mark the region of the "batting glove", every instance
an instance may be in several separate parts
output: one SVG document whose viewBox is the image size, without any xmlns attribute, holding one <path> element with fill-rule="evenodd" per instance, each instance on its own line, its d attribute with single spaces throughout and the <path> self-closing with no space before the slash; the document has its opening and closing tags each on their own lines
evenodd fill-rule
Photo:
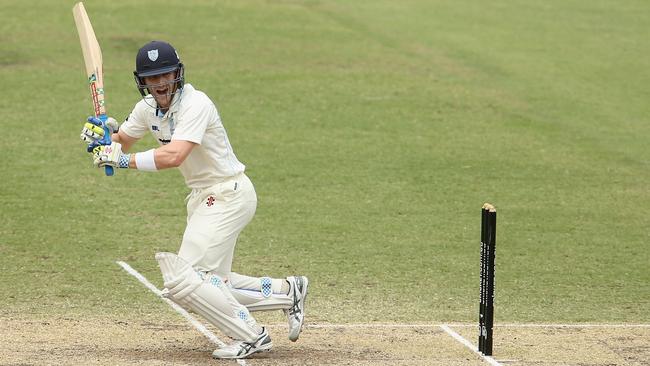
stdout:
<svg viewBox="0 0 650 366">
<path fill-rule="evenodd" d="M 122 145 L 117 142 L 112 142 L 111 145 L 102 145 L 96 146 L 93 150 L 94 166 L 99 168 L 103 167 L 107 165 L 120 168 L 128 168 L 130 158 L 130 154 L 123 154 L 121 149 Z"/>
<path fill-rule="evenodd" d="M 104 135 L 104 131 L 102 127 L 102 122 L 98 118 L 90 116 L 87 120 L 82 129 L 80 137 L 83 141 L 89 144 L 96 144 L 98 140 L 102 139 Z M 118 122 L 112 117 L 107 118 L 106 125 L 109 129 L 111 133 L 117 132 L 119 128 Z"/>
</svg>

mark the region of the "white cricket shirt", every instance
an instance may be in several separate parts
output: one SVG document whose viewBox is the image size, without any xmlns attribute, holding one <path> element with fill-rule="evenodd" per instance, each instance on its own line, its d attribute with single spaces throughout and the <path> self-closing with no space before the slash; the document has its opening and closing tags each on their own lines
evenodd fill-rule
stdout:
<svg viewBox="0 0 650 366">
<path fill-rule="evenodd" d="M 134 138 L 142 138 L 149 130 L 162 146 L 174 140 L 183 140 L 193 142 L 197 144 L 179 168 L 184 177 L 188 187 L 194 189 L 206 188 L 244 171 L 246 166 L 236 158 L 230 143 L 225 129 L 215 106 L 206 94 L 193 88 L 190 84 L 185 84 L 181 93 L 174 96 L 174 100 L 168 112 L 163 115 L 156 109 L 147 104 L 155 105 L 152 95 L 147 95 L 148 101 L 142 100 L 136 104 L 128 119 L 120 126 L 120 130 Z"/>
</svg>

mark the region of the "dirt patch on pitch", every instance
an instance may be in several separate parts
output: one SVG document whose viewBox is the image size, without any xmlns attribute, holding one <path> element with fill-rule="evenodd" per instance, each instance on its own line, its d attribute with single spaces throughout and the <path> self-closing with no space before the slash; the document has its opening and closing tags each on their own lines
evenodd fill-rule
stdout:
<svg viewBox="0 0 650 366">
<path fill-rule="evenodd" d="M 2 337 L 0 344 L 0 365 L 177 365 L 236 364 L 236 362 L 213 360 L 211 354 L 215 347 L 210 341 L 192 327 L 181 321 L 172 323 L 144 321 L 59 319 L 43 320 L 0 318 L 0 330 Z M 248 365 L 480 365 L 481 361 L 448 336 L 439 328 L 385 328 L 373 329 L 336 327 L 328 328 L 307 326 L 298 342 L 292 343 L 287 339 L 286 324 L 269 326 L 274 344 L 272 352 L 257 355 L 246 361 Z M 220 333 L 214 332 L 224 340 Z"/>
<path fill-rule="evenodd" d="M 182 321 L 170 323 L 159 321 L 103 319 L 84 320 L 69 318 L 45 319 L 21 319 L 0 317 L 0 365 L 199 365 L 212 364 L 237 365 L 234 361 L 213 360 L 210 355 L 215 346 L 192 327 Z M 377 327 L 308 325 L 297 343 L 288 342 L 285 324 L 269 326 L 274 344 L 273 350 L 245 361 L 250 366 L 308 365 L 485 365 L 484 360 L 436 326 L 387 326 Z M 495 330 L 495 358 L 505 365 L 646 365 L 650 362 L 650 328 L 506 328 Z M 476 335 L 475 329 L 467 327 L 452 328 L 473 343 Z M 220 333 L 214 332 L 224 340 Z"/>
</svg>

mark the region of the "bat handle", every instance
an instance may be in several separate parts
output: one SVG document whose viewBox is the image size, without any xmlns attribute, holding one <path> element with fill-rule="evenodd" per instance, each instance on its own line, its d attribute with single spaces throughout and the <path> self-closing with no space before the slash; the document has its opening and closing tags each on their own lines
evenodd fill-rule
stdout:
<svg viewBox="0 0 650 366">
<path fill-rule="evenodd" d="M 96 116 L 101 120 L 102 124 L 102 127 L 104 131 L 104 135 L 100 141 L 98 142 L 102 145 L 111 145 L 112 141 L 111 140 L 111 132 L 109 128 L 107 127 L 106 122 L 108 118 L 105 114 L 100 114 L 102 115 Z M 111 176 L 114 174 L 114 170 L 112 166 L 106 165 L 105 168 L 105 175 L 107 176 Z"/>
</svg>

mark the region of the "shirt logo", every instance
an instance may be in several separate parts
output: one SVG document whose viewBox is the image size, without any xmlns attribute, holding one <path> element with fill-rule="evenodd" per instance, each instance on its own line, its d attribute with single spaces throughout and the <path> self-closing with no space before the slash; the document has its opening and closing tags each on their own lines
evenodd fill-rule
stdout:
<svg viewBox="0 0 650 366">
<path fill-rule="evenodd" d="M 153 131 L 159 131 L 159 130 L 158 126 L 154 125 L 151 126 L 153 127 L 151 127 Z"/>
<path fill-rule="evenodd" d="M 148 56 L 151 61 L 156 61 L 158 58 L 159 52 L 158 54 L 158 49 L 156 49 L 148 51 Z"/>
<path fill-rule="evenodd" d="M 214 205 L 215 198 L 213 196 L 209 196 L 207 200 L 207 206 L 210 207 Z"/>
</svg>

